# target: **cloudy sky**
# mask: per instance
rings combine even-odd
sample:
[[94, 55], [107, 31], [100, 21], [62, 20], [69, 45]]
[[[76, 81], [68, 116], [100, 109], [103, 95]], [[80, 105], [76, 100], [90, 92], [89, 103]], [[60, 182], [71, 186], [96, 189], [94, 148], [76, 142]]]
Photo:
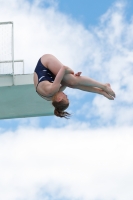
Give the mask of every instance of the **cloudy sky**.
[[133, 2], [130, 0], [125, 1], [105, 0], [34, 0], [0, 0], [0, 22], [10, 21], [14, 21], [15, 41], [15, 59], [25, 59], [25, 73], [33, 73], [37, 61], [44, 53], [50, 53], [54, 55], [64, 64], [70, 66], [76, 72], [81, 70], [83, 75], [89, 76], [101, 82], [105, 83], [109, 82], [116, 93], [116, 100], [110, 101], [101, 96], [70, 89], [66, 90], [71, 103], [68, 111], [73, 114], [70, 120], [60, 119], [53, 116], [22, 119], [4, 120], [0, 120], [0, 199], [9, 200], [120, 200], [133, 200], [133, 158], [132, 154], [133, 150], [133, 66]]

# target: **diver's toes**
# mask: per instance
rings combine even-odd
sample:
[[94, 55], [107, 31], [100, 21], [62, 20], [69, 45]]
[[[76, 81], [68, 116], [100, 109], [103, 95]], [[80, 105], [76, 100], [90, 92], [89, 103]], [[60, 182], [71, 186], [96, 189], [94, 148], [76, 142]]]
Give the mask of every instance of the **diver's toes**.
[[113, 92], [112, 96], [115, 97], [116, 97], [115, 93]]

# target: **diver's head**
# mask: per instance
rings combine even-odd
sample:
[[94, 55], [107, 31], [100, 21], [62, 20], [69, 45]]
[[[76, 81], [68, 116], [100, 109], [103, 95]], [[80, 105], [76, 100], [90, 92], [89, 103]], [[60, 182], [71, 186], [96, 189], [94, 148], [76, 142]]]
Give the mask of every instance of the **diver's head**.
[[63, 111], [67, 109], [69, 105], [69, 101], [66, 94], [60, 91], [58, 92], [53, 96], [52, 100], [52, 104], [55, 108], [54, 113], [55, 115], [62, 118], [62, 117], [67, 118], [71, 115], [67, 112], [65, 112]]

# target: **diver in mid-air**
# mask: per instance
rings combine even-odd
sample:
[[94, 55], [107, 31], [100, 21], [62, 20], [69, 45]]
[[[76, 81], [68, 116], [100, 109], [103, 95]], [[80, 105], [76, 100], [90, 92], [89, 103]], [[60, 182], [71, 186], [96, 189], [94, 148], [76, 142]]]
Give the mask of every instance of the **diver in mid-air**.
[[49, 101], [52, 101], [52, 105], [55, 107], [54, 114], [59, 117], [64, 117], [66, 118], [70, 116], [69, 112], [63, 111], [67, 109], [69, 105], [69, 101], [66, 94], [63, 93], [66, 87], [83, 90], [83, 91], [96, 93], [104, 96], [110, 100], [114, 100], [115, 96], [115, 94], [111, 88], [110, 84], [109, 83], [105, 84], [103, 84], [92, 79], [88, 77], [80, 76], [81, 72], [74, 74], [74, 71], [68, 67], [64, 65], [54, 56], [50, 54], [44, 54], [39, 60], [35, 69], [34, 74], [34, 86], [35, 84], [36, 91], [41, 97]]

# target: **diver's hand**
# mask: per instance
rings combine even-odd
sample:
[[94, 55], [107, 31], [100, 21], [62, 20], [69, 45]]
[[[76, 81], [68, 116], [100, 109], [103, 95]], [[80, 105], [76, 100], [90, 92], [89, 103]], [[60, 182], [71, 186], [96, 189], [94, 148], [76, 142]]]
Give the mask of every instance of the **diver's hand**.
[[74, 74], [76, 75], [74, 76], [80, 76], [82, 72], [78, 72]]

